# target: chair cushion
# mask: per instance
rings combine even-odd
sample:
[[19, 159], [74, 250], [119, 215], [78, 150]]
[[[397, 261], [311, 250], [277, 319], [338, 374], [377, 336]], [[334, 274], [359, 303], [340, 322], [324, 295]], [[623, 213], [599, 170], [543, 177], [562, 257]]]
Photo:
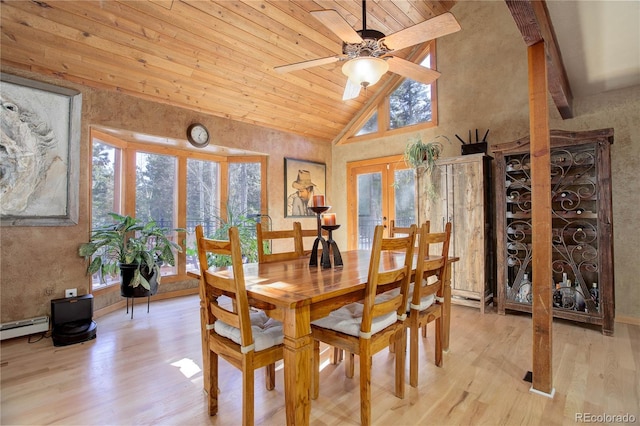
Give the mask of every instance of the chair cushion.
[[[316, 326], [329, 329], [353, 336], [359, 336], [361, 326], [364, 304], [355, 302], [333, 311], [326, 317], [313, 321], [312, 324]], [[397, 316], [396, 311], [374, 318], [372, 322], [371, 333], [374, 334], [382, 330], [397, 321]]]
[[[434, 304], [435, 298], [435, 294], [430, 294], [421, 298], [419, 306], [417, 310], [422, 311]], [[409, 312], [411, 308], [411, 300], [413, 293], [414, 287], [414, 283], [411, 283], [409, 290], [409, 297], [407, 305], [407, 312]]]
[[[260, 351], [283, 343], [283, 328], [282, 323], [273, 319], [268, 317], [262, 310], [255, 312], [250, 312], [250, 319], [252, 326], [252, 332], [255, 346], [254, 351]], [[227, 324], [220, 320], [216, 320], [214, 324], [214, 331], [218, 334], [231, 340], [240, 345], [241, 343], [240, 329]]]

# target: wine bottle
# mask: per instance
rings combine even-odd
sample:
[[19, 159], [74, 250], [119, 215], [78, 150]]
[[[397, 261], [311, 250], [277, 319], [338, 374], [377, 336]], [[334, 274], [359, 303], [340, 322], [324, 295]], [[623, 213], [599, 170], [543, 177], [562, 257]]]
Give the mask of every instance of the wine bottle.
[[556, 288], [553, 294], [553, 303], [554, 307], [562, 307], [562, 296], [561, 287], [560, 283], [556, 283]]
[[597, 306], [599, 302], [599, 290], [597, 284], [598, 283], [592, 283], [592, 287], [590, 290], [590, 294], [592, 299], [596, 305]]
[[584, 312], [585, 310], [586, 305], [584, 297], [578, 280], [576, 280], [575, 285], [575, 310], [579, 311]]
[[521, 282], [517, 298], [519, 302], [524, 303], [532, 303], [532, 286], [527, 273], [525, 273]]

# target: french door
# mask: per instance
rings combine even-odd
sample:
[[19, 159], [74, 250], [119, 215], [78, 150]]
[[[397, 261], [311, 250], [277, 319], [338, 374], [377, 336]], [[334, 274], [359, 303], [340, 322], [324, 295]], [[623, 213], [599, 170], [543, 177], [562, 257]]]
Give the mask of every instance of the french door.
[[396, 226], [407, 226], [416, 223], [416, 190], [414, 170], [407, 166], [402, 155], [360, 161], [347, 164], [348, 188], [347, 196], [348, 214], [348, 249], [370, 249], [375, 225], [383, 225], [387, 229], [391, 220], [395, 221]]

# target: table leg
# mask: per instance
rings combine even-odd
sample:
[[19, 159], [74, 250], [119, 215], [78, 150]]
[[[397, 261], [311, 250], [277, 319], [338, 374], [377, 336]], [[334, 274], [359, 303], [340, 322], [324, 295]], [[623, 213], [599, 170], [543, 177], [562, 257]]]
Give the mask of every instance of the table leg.
[[451, 262], [448, 262], [445, 272], [446, 276], [444, 282], [444, 295], [443, 318], [442, 317], [444, 332], [442, 338], [442, 346], [444, 352], [448, 352], [449, 348], [450, 327], [451, 305], [451, 274], [452, 266]]
[[313, 352], [313, 340], [310, 327], [310, 310], [308, 305], [285, 311], [283, 327], [284, 327], [284, 370], [286, 415], [287, 425], [308, 425], [310, 421], [310, 409], [311, 383], [312, 375], [311, 371]]

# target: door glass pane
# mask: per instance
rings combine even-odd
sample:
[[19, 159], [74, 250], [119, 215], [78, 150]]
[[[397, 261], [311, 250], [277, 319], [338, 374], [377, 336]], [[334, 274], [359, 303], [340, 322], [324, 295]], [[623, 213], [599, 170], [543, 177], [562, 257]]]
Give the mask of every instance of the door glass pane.
[[378, 171], [377, 173], [361, 174], [357, 176], [358, 210], [358, 249], [370, 249], [371, 247], [374, 230], [376, 225], [382, 224], [382, 175]]
[[210, 161], [187, 159], [187, 237], [186, 248], [187, 270], [198, 270], [199, 266], [196, 247], [195, 226], [202, 223], [205, 236], [213, 236], [217, 227], [220, 208], [219, 163]]
[[394, 177], [395, 198], [394, 209], [395, 225], [401, 227], [406, 227], [416, 223], [415, 212], [415, 174], [413, 169], [405, 169], [401, 170], [395, 170]]
[[[136, 157], [136, 208], [135, 217], [143, 221], [155, 220], [160, 227], [169, 229], [176, 228], [174, 221], [175, 216], [176, 184], [176, 158], [171, 156], [137, 152]], [[176, 274], [176, 268], [165, 263], [160, 270], [162, 275]], [[172, 238], [176, 243], [177, 235], [173, 232]]]

